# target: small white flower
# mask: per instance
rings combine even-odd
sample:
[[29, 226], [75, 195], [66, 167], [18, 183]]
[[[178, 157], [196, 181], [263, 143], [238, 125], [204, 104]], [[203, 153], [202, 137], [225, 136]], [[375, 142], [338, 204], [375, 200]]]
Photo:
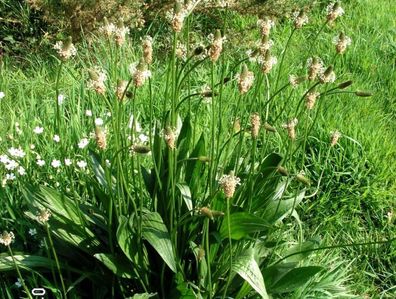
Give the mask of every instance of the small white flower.
[[36, 164], [40, 167], [44, 166], [45, 165], [45, 161], [40, 159], [36, 161]]
[[98, 126], [102, 126], [104, 122], [102, 118], [96, 118], [95, 121], [95, 125]]
[[67, 158], [64, 160], [65, 165], [68, 166], [72, 165], [72, 163], [71, 159]]
[[16, 169], [19, 165], [18, 162], [17, 162], [14, 160], [10, 160], [5, 164], [5, 168], [8, 170], [12, 170]]
[[91, 117], [92, 117], [92, 111], [90, 110], [86, 110], [85, 113], [86, 116]]
[[9, 160], [8, 156], [3, 154], [3, 155], [0, 156], [0, 163], [5, 164], [6, 164], [10, 161]]
[[111, 166], [111, 162], [107, 159], [105, 161], [107, 167], [110, 167]]
[[85, 169], [87, 167], [87, 163], [85, 161], [81, 160], [79, 161], [77, 161], [77, 166], [82, 169]]
[[11, 173], [10, 174], [6, 174], [6, 181], [11, 180], [15, 180], [16, 178], [15, 174]]
[[61, 162], [58, 160], [54, 159], [53, 161], [52, 159], [51, 166], [54, 168], [59, 168], [61, 166]]
[[59, 106], [63, 104], [65, 97], [63, 94], [59, 94], [57, 99], [58, 103]]
[[36, 126], [33, 131], [35, 134], [42, 134], [44, 132], [44, 128], [39, 126]]
[[144, 134], [140, 134], [138, 137], [141, 142], [144, 143], [148, 141], [149, 139], [149, 137], [148, 136]]
[[37, 234], [37, 230], [34, 228], [30, 228], [28, 232], [29, 234], [29, 235], [33, 236]]
[[25, 169], [21, 166], [19, 166], [18, 170], [18, 174], [22, 176], [24, 176], [26, 173]]
[[35, 149], [35, 145], [34, 144], [30, 144], [30, 149], [33, 150]]
[[0, 92], [0, 99], [4, 98], [5, 97], [5, 93], [1, 91]]
[[81, 149], [83, 149], [89, 144], [89, 140], [87, 138], [83, 138], [83, 140], [82, 138], [78, 144], [78, 147]]
[[60, 138], [59, 135], [54, 135], [53, 140], [54, 142], [59, 143], [60, 142]]
[[22, 158], [26, 155], [24, 151], [20, 148], [17, 149], [13, 147], [11, 147], [8, 151], [11, 156], [13, 157]]
[[16, 287], [19, 288], [22, 286], [22, 282], [24, 281], [20, 280], [20, 278], [17, 278], [17, 281], [15, 283]]
[[112, 115], [110, 111], [106, 112], [105, 116], [106, 114], [106, 117], [111, 117], [111, 115]]

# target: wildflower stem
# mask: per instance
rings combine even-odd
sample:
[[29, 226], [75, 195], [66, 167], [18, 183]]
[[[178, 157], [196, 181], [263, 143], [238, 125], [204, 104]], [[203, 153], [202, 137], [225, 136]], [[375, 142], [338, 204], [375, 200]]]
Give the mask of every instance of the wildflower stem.
[[204, 225], [205, 237], [205, 246], [207, 261], [207, 266], [208, 276], [207, 274], [208, 280], [208, 286], [209, 298], [212, 298], [212, 290], [211, 271], [211, 266], [210, 251], [209, 232], [210, 225], [209, 224], [210, 219], [206, 217]]
[[230, 211], [230, 203], [231, 199], [228, 198], [226, 199], [227, 203], [227, 225], [228, 229], [229, 249], [229, 260], [230, 262], [229, 275], [228, 275], [226, 284], [222, 298], [224, 299], [226, 297], [228, 288], [231, 281], [232, 273], [233, 260], [232, 255], [233, 254], [232, 249], [231, 229], [230, 218], [231, 218]]
[[315, 44], [318, 37], [328, 23], [328, 21], [327, 19], [316, 34], [311, 43], [308, 51], [308, 55], [305, 60], [306, 62], [309, 56], [310, 58], [311, 56], [313, 47]]
[[58, 258], [52, 239], [49, 229], [49, 227], [48, 223], [45, 223], [45, 226], [50, 244], [54, 257], [55, 261], [62, 287], [64, 298], [67, 298], [66, 293], [66, 289], [64, 283], [64, 281]]
[[286, 53], [286, 52], [288, 48], [295, 31], [296, 31], [296, 27], [295, 29], [294, 27], [288, 39], [284, 48], [284, 50], [282, 54], [281, 60], [280, 62], [278, 71], [275, 86], [275, 90], [277, 90], [280, 77], [284, 60]]
[[55, 102], [56, 110], [55, 127], [58, 135], [59, 133], [60, 135], [61, 127], [61, 122], [60, 107], [58, 99], [59, 97], [59, 82], [63, 64], [63, 61], [61, 60], [59, 65], [57, 74], [55, 87], [56, 91], [56, 98]]
[[6, 246], [8, 247], [9, 252], [14, 264], [16, 270], [19, 278], [24, 289], [26, 293], [29, 298], [33, 298], [32, 297], [28, 288], [27, 287], [23, 278], [20, 271], [15, 259], [13, 252], [10, 245]]

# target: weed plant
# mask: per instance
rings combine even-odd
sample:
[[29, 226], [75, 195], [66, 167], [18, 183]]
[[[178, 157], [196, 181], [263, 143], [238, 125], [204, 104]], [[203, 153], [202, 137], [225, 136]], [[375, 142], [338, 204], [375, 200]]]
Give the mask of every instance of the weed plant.
[[[340, 270], [340, 262], [329, 254], [331, 249], [344, 246], [324, 246], [319, 238], [305, 239], [297, 207], [320, 191], [324, 171], [331, 161], [330, 154], [339, 150], [343, 135], [334, 128], [328, 128], [327, 140], [319, 146], [325, 157], [316, 173], [308, 173], [312, 157], [304, 154], [310, 146], [310, 138], [325, 101], [335, 95], [352, 95], [367, 98], [371, 93], [353, 89], [350, 78], [337, 79], [338, 65], [351, 41], [343, 32], [337, 32], [334, 41], [327, 41], [330, 54], [321, 59], [313, 51], [323, 29], [334, 25], [344, 12], [338, 2], [329, 4], [322, 26], [317, 29], [305, 58], [294, 65], [284, 63], [292, 43], [296, 43], [308, 22], [307, 11], [301, 10], [294, 15], [287, 40], [276, 58], [270, 33], [275, 21], [265, 17], [258, 21], [260, 40], [239, 60], [226, 41], [225, 35], [230, 28], [224, 27], [196, 43], [190, 40], [195, 2], [177, 3], [169, 15], [169, 32], [164, 42], [169, 44], [169, 56], [160, 60], [155, 45], [162, 37], [155, 34], [126, 39], [129, 29], [121, 23], [104, 23], [98, 36], [84, 39], [78, 50], [69, 38], [56, 44], [57, 59], [47, 64], [57, 72], [33, 73], [36, 80], [25, 86], [5, 84], [1, 109], [9, 124], [1, 161], [3, 174], [1, 200], [4, 207], [0, 240], [6, 251], [0, 254], [0, 269], [2, 278], [2, 297], [7, 298], [20, 295], [32, 298], [32, 288], [42, 287], [58, 298], [216, 298], [349, 297], [348, 291], [343, 285], [348, 277]], [[24, 107], [16, 107], [9, 99], [9, 89], [18, 98], [30, 98], [21, 102]], [[370, 245], [390, 242], [384, 240], [359, 244]], [[319, 259], [315, 253], [328, 252]], [[0, 77], [5, 78], [3, 65]]]

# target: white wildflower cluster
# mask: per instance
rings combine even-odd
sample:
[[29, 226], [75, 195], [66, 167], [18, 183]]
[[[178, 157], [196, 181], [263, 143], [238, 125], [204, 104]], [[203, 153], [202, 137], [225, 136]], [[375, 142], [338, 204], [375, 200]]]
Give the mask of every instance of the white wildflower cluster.
[[0, 91], [0, 100], [4, 98], [5, 97], [5, 93], [2, 91]]
[[16, 148], [12, 147], [8, 150], [8, 154], [9, 155], [5, 154], [0, 155], [0, 162], [3, 166], [6, 172], [6, 173], [2, 180], [2, 185], [3, 187], [8, 183], [15, 180], [18, 176], [23, 176], [27, 173], [26, 172], [25, 168], [21, 165], [19, 160], [25, 157], [26, 153], [20, 148]]

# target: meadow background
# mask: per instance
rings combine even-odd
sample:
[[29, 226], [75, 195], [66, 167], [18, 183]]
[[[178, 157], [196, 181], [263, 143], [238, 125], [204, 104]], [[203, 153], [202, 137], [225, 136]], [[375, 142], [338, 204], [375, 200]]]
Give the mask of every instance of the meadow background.
[[[0, 298], [16, 298], [39, 283], [59, 297], [85, 298], [133, 297], [135, 285], [127, 280], [141, 272], [171, 274], [165, 266], [154, 266], [161, 262], [173, 270], [169, 256], [181, 256], [175, 268], [183, 268], [185, 277], [174, 275], [170, 286], [163, 283], [163, 277], [149, 276], [145, 285], [153, 285], [161, 281], [160, 297], [213, 297], [225, 295], [254, 298], [259, 295], [228, 272], [231, 255], [243, 265], [243, 249], [257, 247], [262, 265], [275, 265], [289, 254], [309, 247], [311, 255], [299, 254], [296, 262], [300, 267], [318, 265], [324, 268], [307, 275], [307, 280], [297, 282], [286, 276], [270, 285], [271, 270], [263, 270], [267, 291], [275, 298], [394, 298], [396, 294], [395, 196], [396, 192], [396, 27], [396, 4], [391, 0], [353, 0], [341, 2], [346, 14], [337, 19], [334, 27], [325, 26], [315, 42], [315, 34], [323, 24], [327, 1], [273, 2], [245, 13], [243, 9], [198, 10], [189, 17], [179, 38], [185, 41], [187, 29], [194, 41], [208, 43], [206, 36], [219, 28], [227, 38], [219, 67], [215, 69], [208, 61], [196, 66], [179, 91], [173, 80], [183, 63], [172, 55], [174, 36], [165, 20], [154, 15], [145, 25], [135, 22], [128, 35], [126, 45], [119, 47], [100, 36], [97, 31], [87, 32], [53, 21], [53, 14], [41, 19], [43, 12], [34, 10], [21, 0], [14, 3], [3, 0], [1, 4], [0, 101], [0, 154], [6, 154], [11, 147], [21, 147], [26, 153], [23, 172], [2, 184], [0, 195], [0, 232], [13, 231], [16, 239], [11, 248], [0, 246]], [[311, 50], [328, 64], [333, 61], [338, 83], [352, 79], [351, 93], [341, 93], [320, 99], [314, 114], [307, 114], [310, 126], [302, 124], [298, 133], [304, 136], [296, 149], [280, 124], [293, 116], [292, 109], [298, 102], [299, 97], [283, 102], [290, 95], [284, 91], [268, 106], [270, 115], [279, 113], [280, 119], [269, 117], [280, 134], [271, 135], [262, 128], [260, 138], [250, 140], [249, 129], [236, 136], [237, 141], [227, 141], [236, 115], [248, 129], [251, 113], [258, 111], [264, 124], [266, 106], [256, 105], [253, 99], [265, 102], [267, 89], [272, 93], [288, 81], [288, 75], [300, 73]], [[159, 220], [152, 216], [137, 221], [137, 232], [132, 232], [150, 244], [137, 257], [126, 254], [138, 273], [129, 273], [118, 264], [96, 256], [106, 267], [95, 265], [94, 269], [110, 280], [111, 287], [93, 290], [102, 282], [89, 271], [92, 260], [84, 261], [91, 252], [79, 246], [79, 229], [91, 221], [99, 226], [87, 234], [99, 235], [102, 248], [110, 249], [113, 239], [119, 240], [110, 253], [120, 256], [134, 246], [143, 246], [138, 239], [124, 247], [122, 229], [130, 220], [131, 210], [143, 212], [154, 207], [162, 215], [171, 244], [183, 243], [173, 231], [179, 220], [188, 241], [170, 253], [161, 251], [152, 236], [140, 228], [144, 223]], [[269, 78], [265, 89], [260, 89], [258, 76], [246, 97], [239, 96], [236, 80], [222, 84], [223, 79], [230, 74], [232, 78], [241, 71], [241, 61], [259, 36], [257, 13], [279, 13], [270, 35], [274, 42], [271, 52], [279, 58]], [[279, 162], [275, 153], [283, 157], [282, 166], [288, 169], [286, 199], [302, 197], [295, 214], [272, 219], [265, 211], [270, 207], [255, 203], [254, 187], [260, 175], [268, 174], [268, 184], [259, 187], [270, 194], [284, 177], [277, 177]], [[123, 95], [126, 105], [113, 104], [109, 99], [116, 96], [113, 90], [118, 77], [128, 80], [128, 64], [139, 61], [141, 54], [141, 37], [152, 35], [154, 51], [150, 82]], [[230, 211], [249, 214], [253, 205], [274, 221], [271, 228], [259, 229], [259, 222], [237, 237], [230, 230]], [[276, 82], [282, 53], [293, 28], [289, 13], [299, 5], [309, 8], [309, 23], [295, 33], [287, 49], [278, 86]], [[241, 178], [233, 204], [230, 208], [222, 196], [217, 169], [226, 175], [233, 168]], [[106, 70], [110, 96], [106, 98], [88, 90], [89, 72], [96, 64]], [[77, 56], [61, 64], [52, 45], [72, 34], [77, 50]], [[224, 223], [201, 209], [197, 220], [183, 222], [190, 213], [183, 204], [192, 198], [194, 209], [205, 207], [223, 212]], [[334, 61], [335, 51], [331, 41], [341, 30], [353, 40], [345, 53]], [[194, 100], [187, 95], [200, 94], [205, 85], [208, 90], [215, 90], [223, 99], [222, 106], [205, 103], [205, 98]], [[98, 149], [96, 127], [107, 127], [112, 135], [105, 152]], [[127, 153], [119, 160], [115, 152], [138, 138], [144, 145], [130, 158]], [[177, 149], [181, 163], [166, 141], [174, 127], [181, 127]], [[210, 158], [219, 148], [209, 140], [217, 134], [227, 153], [215, 162]], [[43, 225], [36, 221], [35, 213], [44, 207], [51, 210], [51, 219]], [[64, 198], [50, 190], [55, 190], [73, 200], [72, 215], [62, 215]], [[336, 146], [329, 148], [330, 132], [338, 129], [343, 134]], [[72, 167], [61, 166], [60, 171], [50, 163], [65, 157], [72, 159]], [[180, 207], [161, 206], [164, 194], [180, 201]], [[186, 99], [178, 117], [173, 111], [178, 92]], [[196, 261], [198, 277], [185, 275], [196, 270], [185, 266], [181, 259]], [[213, 282], [200, 262], [213, 263]], [[355, 90], [370, 91], [371, 97], [356, 97]], [[252, 279], [240, 274], [246, 269], [241, 266], [236, 272], [252, 286]], [[149, 176], [144, 172], [152, 167], [151, 156], [158, 167]], [[193, 234], [200, 235], [202, 230], [202, 248], [196, 244]], [[0, 172], [3, 183], [9, 171], [1, 165]], [[52, 210], [57, 201], [49, 203], [47, 198], [58, 198], [59, 209]], [[259, 73], [259, 68], [245, 60], [249, 69]], [[113, 212], [103, 205], [116, 200]], [[27, 254], [49, 260], [22, 259]], [[77, 225], [68, 232], [68, 217]], [[222, 248], [208, 255], [211, 244]], [[107, 159], [117, 169], [105, 170]], [[187, 258], [182, 253], [189, 245], [192, 252]], [[62, 105], [54, 106], [60, 95], [64, 96]], [[305, 177], [289, 181], [289, 177], [297, 178], [302, 169]], [[150, 180], [157, 181], [158, 186], [150, 190]], [[148, 17], [144, 15], [132, 15], [131, 20]], [[261, 164], [269, 169], [255, 173]], [[306, 87], [294, 91], [301, 97]], [[115, 189], [111, 187], [113, 173], [116, 178]], [[208, 232], [219, 230], [221, 243], [216, 235]], [[204, 146], [199, 147], [201, 135], [205, 137]], [[45, 166], [37, 166], [37, 160], [45, 160]], [[148, 289], [145, 299], [157, 290]], [[263, 297], [260, 286], [252, 287]], [[173, 213], [183, 217], [173, 222]], [[82, 269], [73, 273], [80, 260]], [[85, 137], [89, 145], [79, 147]], [[129, 114], [133, 112], [135, 121], [130, 122]], [[81, 296], [85, 283], [90, 287]], [[208, 184], [198, 178], [208, 176]], [[153, 203], [140, 198], [156, 198]], [[150, 150], [152, 155], [139, 155]], [[170, 208], [169, 220], [164, 215]], [[119, 185], [124, 180], [134, 182]], [[286, 284], [296, 284], [288, 290]], [[53, 139], [59, 134], [60, 143]], [[192, 281], [199, 281], [194, 289]]]

